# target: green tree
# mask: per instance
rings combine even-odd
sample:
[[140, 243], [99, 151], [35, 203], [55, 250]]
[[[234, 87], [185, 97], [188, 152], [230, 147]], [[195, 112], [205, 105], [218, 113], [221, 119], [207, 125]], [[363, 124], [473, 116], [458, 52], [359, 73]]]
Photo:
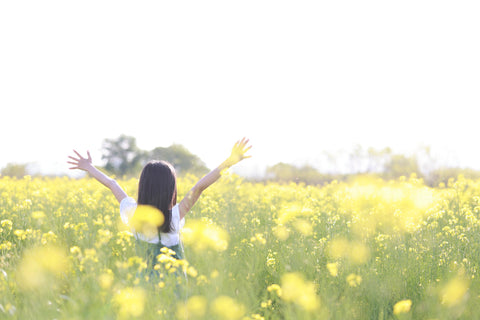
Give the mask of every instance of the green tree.
[[28, 171], [28, 164], [9, 163], [1, 170], [1, 174], [5, 176], [15, 177], [20, 178], [25, 176], [29, 174]]
[[144, 157], [144, 152], [137, 147], [136, 140], [134, 137], [124, 135], [120, 135], [117, 139], [105, 139], [102, 146], [103, 150], [102, 160], [106, 160], [105, 169], [113, 173], [118, 176], [123, 176], [133, 174], [137, 172], [140, 169], [141, 163]]
[[158, 147], [149, 152], [148, 155], [149, 159], [164, 160], [170, 162], [175, 168], [178, 174], [191, 173], [198, 176], [207, 173], [208, 169], [203, 161], [197, 156], [193, 154], [189, 151], [183, 146], [179, 144], [174, 144], [169, 147]]
[[333, 180], [333, 177], [330, 175], [323, 174], [313, 167], [309, 165], [306, 165], [299, 167], [294, 166], [290, 164], [282, 163], [278, 163], [278, 164], [271, 166], [266, 169], [267, 179], [280, 182], [302, 182], [308, 184], [321, 184]]
[[289, 181], [294, 181], [296, 178], [296, 169], [293, 165], [281, 162], [267, 168], [266, 170], [267, 178], [276, 181], [280, 181], [284, 182]]
[[422, 176], [416, 156], [412, 156], [408, 157], [404, 155], [394, 154], [390, 158], [386, 164], [383, 176], [387, 179], [395, 179], [405, 175], [407, 177], [414, 173], [419, 177], [423, 177]]

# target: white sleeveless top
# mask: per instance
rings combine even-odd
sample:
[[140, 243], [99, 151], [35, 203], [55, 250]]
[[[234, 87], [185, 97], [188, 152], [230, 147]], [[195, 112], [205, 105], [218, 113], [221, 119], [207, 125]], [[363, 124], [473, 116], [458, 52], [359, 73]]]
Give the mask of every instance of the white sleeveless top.
[[[180, 231], [183, 227], [185, 223], [185, 219], [180, 219], [179, 207], [177, 203], [172, 209], [172, 222], [171, 220], [172, 231], [168, 233], [160, 233], [161, 244], [168, 247], [180, 244]], [[137, 206], [136, 200], [130, 197], [125, 197], [120, 204], [120, 215], [123, 223], [128, 225], [129, 221], [133, 216]], [[130, 226], [135, 238], [150, 243], [159, 243], [160, 241], [158, 236], [147, 236], [135, 231], [133, 227]]]

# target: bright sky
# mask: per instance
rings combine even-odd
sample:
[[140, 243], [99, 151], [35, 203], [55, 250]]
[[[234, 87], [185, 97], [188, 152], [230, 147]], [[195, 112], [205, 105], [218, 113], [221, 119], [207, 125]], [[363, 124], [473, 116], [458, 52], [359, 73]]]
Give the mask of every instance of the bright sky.
[[253, 158], [240, 165], [240, 170], [263, 173], [264, 166], [282, 162], [315, 164], [323, 151], [351, 150], [357, 145], [379, 148], [388, 146], [399, 152], [408, 152], [422, 145], [431, 146], [438, 157], [456, 165], [480, 168], [478, 107], [480, 102], [480, 1], [472, 1], [357, 1], [249, 1], [101, 1], [36, 0], [32, 1], [0, 1], [0, 168], [11, 162], [38, 162], [45, 171], [66, 171], [66, 157], [74, 147], [83, 152], [89, 148], [96, 164], [101, 164], [101, 143], [106, 138], [116, 138], [121, 134], [134, 135], [140, 148], [147, 150], [176, 143], [182, 144], [213, 168], [227, 156], [233, 143], [244, 135], [251, 138]]

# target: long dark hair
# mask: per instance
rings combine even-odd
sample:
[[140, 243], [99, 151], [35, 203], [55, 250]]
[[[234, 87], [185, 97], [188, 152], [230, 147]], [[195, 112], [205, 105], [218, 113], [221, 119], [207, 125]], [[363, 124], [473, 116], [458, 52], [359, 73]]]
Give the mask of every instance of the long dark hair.
[[165, 161], [151, 161], [145, 165], [140, 176], [138, 191], [138, 205], [150, 205], [159, 209], [164, 214], [164, 222], [162, 226], [158, 227], [159, 232], [167, 233], [172, 231], [171, 220], [172, 222], [172, 214], [171, 210], [177, 201], [177, 191], [175, 170], [171, 164]]

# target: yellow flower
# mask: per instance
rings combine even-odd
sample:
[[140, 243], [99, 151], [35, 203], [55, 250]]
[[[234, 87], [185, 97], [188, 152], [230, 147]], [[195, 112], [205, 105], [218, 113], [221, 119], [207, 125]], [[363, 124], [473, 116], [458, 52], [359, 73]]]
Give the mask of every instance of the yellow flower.
[[78, 246], [74, 246], [70, 248], [70, 253], [74, 256], [81, 256], [82, 253], [80, 248]]
[[203, 221], [199, 220], [190, 220], [188, 224], [182, 231], [182, 238], [186, 245], [190, 246], [196, 251], [202, 251], [206, 250], [211, 249], [218, 251], [224, 251], [228, 248], [228, 244], [229, 238], [227, 232], [222, 229], [211, 222], [207, 223]]
[[282, 295], [282, 288], [277, 284], [273, 284], [267, 287], [267, 289], [268, 292], [276, 292], [276, 293], [280, 298]]
[[213, 279], [217, 278], [219, 276], [219, 272], [217, 270], [213, 270], [210, 275], [210, 278]]
[[189, 266], [187, 269], [187, 275], [194, 278], [197, 277], [198, 273], [196, 269], [192, 266]]
[[0, 244], [0, 250], [10, 250], [13, 246], [11, 242], [9, 241], [5, 241], [4, 243]]
[[312, 235], [313, 231], [312, 223], [306, 220], [302, 219], [298, 219], [294, 221], [293, 225], [295, 229], [303, 235], [305, 236], [309, 236]]
[[447, 283], [441, 290], [441, 303], [447, 306], [451, 307], [459, 304], [463, 300], [467, 293], [469, 288], [469, 283], [467, 280], [456, 278]]
[[250, 242], [257, 242], [263, 245], [267, 244], [266, 243], [266, 241], [263, 235], [263, 234], [258, 233], [256, 234], [254, 235], [256, 236], [251, 237]]
[[5, 219], [0, 222], [2, 228], [4, 228], [8, 230], [9, 231], [13, 230], [12, 229], [13, 224], [11, 220]]
[[44, 212], [42, 211], [36, 211], [32, 212], [32, 218], [39, 220], [45, 218], [46, 216]]
[[331, 241], [328, 247], [328, 252], [330, 256], [334, 259], [346, 258], [350, 263], [357, 265], [365, 264], [370, 257], [370, 249], [364, 244], [352, 241], [348, 241], [347, 239], [340, 238]]
[[320, 303], [319, 299], [316, 294], [314, 284], [310, 282], [304, 280], [303, 276], [299, 273], [288, 273], [283, 275], [281, 279], [282, 299], [288, 302], [292, 302], [300, 306], [304, 309], [308, 311], [312, 311], [318, 309]]
[[362, 277], [360, 275], [352, 274], [354, 273], [350, 274], [349, 274], [346, 279], [348, 284], [352, 287], [356, 287], [360, 285], [362, 281]]
[[338, 274], [338, 264], [336, 263], [327, 263], [327, 269], [329, 272], [331, 276], [336, 277]]
[[55, 243], [57, 239], [57, 236], [51, 231], [47, 232], [49, 233], [44, 233], [42, 236], [41, 243], [44, 245], [48, 243]]
[[18, 229], [14, 231], [14, 235], [16, 235], [19, 239], [20, 240], [25, 240], [27, 236], [27, 234], [24, 230]]
[[135, 288], [127, 287], [117, 292], [113, 299], [114, 304], [116, 305], [117, 309], [118, 316], [122, 319], [129, 319], [132, 317], [137, 317], [141, 316], [144, 312], [145, 303], [146, 299], [146, 294], [144, 290], [140, 288]]
[[221, 319], [230, 320], [234, 320], [242, 318], [245, 312], [245, 308], [242, 304], [238, 303], [233, 299], [227, 296], [220, 296], [213, 301], [211, 307], [214, 314]]
[[99, 229], [97, 232], [97, 236], [96, 247], [98, 247], [98, 248], [105, 244], [107, 244], [113, 236], [113, 235], [110, 230], [103, 229]]
[[207, 309], [207, 299], [202, 296], [193, 296], [188, 299], [186, 303], [179, 303], [177, 306], [177, 318], [182, 319], [196, 319], [204, 317], [206, 313]]
[[396, 315], [398, 315], [402, 313], [407, 313], [409, 312], [411, 308], [412, 302], [410, 299], [406, 299], [408, 300], [403, 300], [399, 301], [394, 305], [393, 309], [393, 313]]
[[283, 224], [293, 220], [299, 216], [310, 216], [313, 214], [313, 210], [310, 208], [304, 207], [302, 204], [296, 203], [289, 205], [283, 207], [280, 211], [278, 215], [278, 222], [279, 224]]
[[68, 261], [66, 255], [60, 248], [46, 246], [48, 247], [43, 247], [33, 248], [25, 251], [19, 266], [17, 277], [17, 281], [20, 287], [26, 290], [51, 288], [54, 283], [58, 280], [62, 273], [68, 269]]
[[85, 260], [87, 261], [98, 262], [98, 259], [96, 250], [92, 248], [93, 249], [86, 249], [84, 250], [85, 256]]
[[107, 270], [107, 271], [101, 274], [98, 278], [98, 282], [101, 288], [104, 289], [109, 289], [111, 286], [114, 280], [114, 276], [112, 270], [108, 269]]
[[334, 259], [337, 259], [342, 258], [347, 256], [349, 251], [349, 245], [350, 245], [348, 240], [341, 238], [340, 239], [336, 239], [331, 241], [328, 248], [328, 252], [330, 256]]
[[280, 240], [283, 241], [287, 240], [289, 236], [289, 229], [281, 224], [279, 224], [272, 229], [272, 231], [275, 237]]
[[161, 211], [156, 208], [152, 206], [146, 205], [138, 205], [133, 216], [128, 223], [135, 229], [135, 231], [143, 234], [148, 237], [152, 237], [158, 234], [158, 228], [162, 225], [164, 221], [164, 217]]
[[368, 247], [361, 243], [351, 243], [351, 244], [348, 257], [350, 261], [354, 264], [358, 265], [365, 264], [368, 260], [370, 257], [370, 251]]

